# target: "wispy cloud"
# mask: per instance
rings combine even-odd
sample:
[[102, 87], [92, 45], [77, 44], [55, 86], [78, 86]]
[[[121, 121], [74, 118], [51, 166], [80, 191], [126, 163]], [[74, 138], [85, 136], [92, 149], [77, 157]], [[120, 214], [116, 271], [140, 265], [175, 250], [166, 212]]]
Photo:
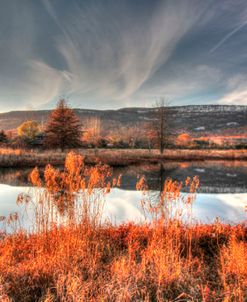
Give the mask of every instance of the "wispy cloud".
[[233, 105], [231, 104], [247, 105], [247, 75], [243, 74], [238, 74], [229, 79], [227, 83], [227, 92], [222, 96], [224, 97], [220, 98], [218, 102], [221, 104], [226, 104]]
[[151, 85], [145, 85], [141, 91], [137, 93], [134, 97], [136, 102], [140, 101], [139, 105], [141, 105], [141, 101], [146, 100], [148, 105], [148, 100], [154, 102], [161, 97], [166, 97], [171, 100], [176, 105], [185, 103], [180, 101], [184, 98], [185, 102], [191, 101], [191, 98], [197, 96], [197, 100], [199, 103], [202, 98], [202, 94], [207, 93], [211, 91], [221, 84], [224, 77], [221, 71], [214, 67], [206, 65], [191, 65], [189, 63], [185, 64], [177, 64], [173, 65], [165, 75], [159, 79], [155, 79], [155, 83], [151, 83]]
[[2, 77], [2, 80], [0, 86], [1, 89], [0, 102], [6, 103], [12, 110], [17, 108], [24, 109], [36, 108], [48, 101], [52, 100], [60, 95], [66, 86], [67, 77], [66, 73], [60, 72], [54, 69], [42, 62], [34, 60], [26, 61], [25, 67], [22, 71], [21, 78], [16, 78], [10, 79]]
[[[71, 94], [92, 95], [96, 98], [107, 99], [112, 99], [120, 102], [131, 97], [169, 58], [180, 40], [199, 18], [203, 10], [190, 1], [179, 1], [175, 7], [172, 1], [163, 2], [153, 10], [152, 14], [146, 14], [146, 19], [130, 15], [130, 11], [124, 6], [108, 6], [104, 3], [98, 1], [86, 9], [76, 6], [65, 16], [63, 20], [59, 20], [59, 26], [64, 34], [58, 38], [57, 47], [67, 62], [68, 70], [71, 75]], [[58, 16], [54, 13], [55, 9], [52, 6], [52, 2], [45, 0], [46, 6], [52, 17], [58, 22]]]
[[229, 39], [235, 34], [239, 31], [245, 26], [246, 26], [247, 22], [247, 21], [245, 21], [239, 25], [231, 31], [226, 35], [212, 48], [211, 47], [210, 53], [212, 53], [218, 49], [220, 47]]
[[127, 106], [152, 105], [154, 99], [159, 96], [166, 96], [178, 104], [191, 103], [193, 97], [199, 103], [212, 96], [212, 103], [217, 101], [215, 91], [220, 95], [226, 95], [218, 102], [235, 103], [243, 103], [245, 98], [245, 82], [230, 86], [229, 80], [242, 73], [245, 79], [247, 45], [245, 36], [241, 34], [246, 32], [246, 2], [242, 0], [226, 0], [223, 5], [213, 0], [157, 0], [153, 1], [139, 0], [134, 1], [128, 0], [119, 1], [83, 0], [45, 0], [39, 1], [14, 0], [1, 2], [0, 9], [0, 111], [12, 109], [45, 108], [52, 105], [61, 96], [67, 97], [75, 107], [116, 108]]

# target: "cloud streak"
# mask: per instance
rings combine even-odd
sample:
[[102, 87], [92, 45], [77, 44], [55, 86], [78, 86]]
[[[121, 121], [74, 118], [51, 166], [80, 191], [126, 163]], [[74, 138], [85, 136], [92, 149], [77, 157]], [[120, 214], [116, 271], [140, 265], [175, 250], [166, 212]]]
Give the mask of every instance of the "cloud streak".
[[229, 39], [235, 34], [239, 31], [245, 26], [246, 26], [247, 22], [246, 20], [245, 22], [244, 22], [231, 31], [226, 35], [212, 48], [211, 47], [210, 53], [213, 53], [214, 52], [220, 47]]
[[150, 85], [144, 86], [142, 91], [135, 96], [136, 100], [140, 99], [153, 100], [153, 103], [162, 96], [166, 96], [168, 99], [173, 100], [173, 103], [177, 105], [182, 104], [181, 97], [182, 96], [188, 99], [196, 96], [197, 102], [200, 102], [203, 93], [207, 93], [211, 90], [215, 89], [221, 82], [223, 78], [223, 74], [217, 68], [211, 67], [207, 65], [198, 65], [194, 66], [189, 64], [176, 64], [171, 67], [168, 73], [163, 77], [159, 77], [161, 78]]
[[[160, 4], [154, 10], [152, 15], [146, 15], [147, 19], [139, 18], [135, 16], [126, 17], [125, 7], [114, 7], [113, 17], [107, 12], [112, 10], [101, 2], [97, 2], [88, 9], [84, 10], [77, 6], [65, 16], [63, 20], [58, 22], [58, 16], [54, 13], [55, 9], [51, 7], [51, 2], [46, 1], [46, 6], [51, 15], [59, 24], [60, 29], [65, 34], [58, 39], [58, 49], [65, 59], [68, 67], [68, 71], [71, 75], [70, 88], [70, 94], [91, 95], [97, 98], [106, 98], [121, 101], [130, 97], [168, 60], [179, 41], [183, 36], [193, 25], [201, 14], [197, 11], [195, 15], [195, 8], [187, 1], [179, 1], [175, 8], [170, 1], [165, 4]], [[108, 20], [105, 24], [102, 16]]]
[[[226, 0], [222, 6], [215, 1], [189, 0], [155, 0], [151, 1], [139, 0], [134, 1], [126, 0], [121, 1], [107, 0], [103, 2], [99, 0], [44, 0], [36, 2], [12, 0], [0, 4], [0, 111], [31, 108], [45, 108], [52, 107], [59, 97], [67, 97], [73, 106], [88, 108], [118, 108], [128, 106], [150, 106], [158, 96], [168, 96], [174, 104], [207, 103], [223, 102], [228, 103], [244, 103], [245, 94], [239, 92], [244, 90], [244, 83], [237, 86], [229, 85], [229, 81], [239, 74], [246, 78], [246, 62], [247, 44], [245, 40], [246, 26], [245, 16], [247, 5], [243, 0]], [[237, 97], [233, 97], [234, 93], [240, 93]]]

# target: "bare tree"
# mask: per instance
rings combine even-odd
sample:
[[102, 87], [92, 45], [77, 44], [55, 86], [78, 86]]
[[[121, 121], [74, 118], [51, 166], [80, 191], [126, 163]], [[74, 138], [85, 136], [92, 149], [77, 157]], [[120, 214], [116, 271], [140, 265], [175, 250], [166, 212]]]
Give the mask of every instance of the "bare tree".
[[154, 109], [154, 118], [152, 123], [151, 124], [151, 130], [153, 134], [153, 136], [159, 148], [161, 154], [162, 154], [164, 150], [167, 143], [169, 131], [168, 128], [168, 122], [167, 118], [168, 114], [168, 108], [169, 104], [168, 100], [167, 100], [163, 98], [159, 98], [161, 99], [156, 102]]
[[85, 121], [85, 129], [84, 133], [83, 138], [84, 141], [95, 146], [97, 146], [99, 142], [102, 137], [102, 125], [101, 120], [100, 118], [96, 116], [92, 116]]

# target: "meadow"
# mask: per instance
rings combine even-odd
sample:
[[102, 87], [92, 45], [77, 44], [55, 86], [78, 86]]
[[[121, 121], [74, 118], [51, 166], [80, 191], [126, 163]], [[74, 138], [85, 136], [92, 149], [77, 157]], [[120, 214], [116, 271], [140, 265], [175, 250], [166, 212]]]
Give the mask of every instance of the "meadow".
[[[197, 177], [185, 179], [184, 183], [189, 193], [181, 194], [182, 183], [167, 178], [157, 201], [152, 195], [143, 176], [137, 180], [136, 188], [142, 192], [141, 203], [145, 217], [152, 217], [151, 222], [145, 222], [141, 224], [131, 223], [115, 225], [110, 221], [101, 220], [107, 195], [111, 189], [120, 185], [121, 177], [112, 178], [112, 171], [108, 165], [100, 163], [94, 166], [87, 167], [83, 156], [71, 152], [66, 157], [63, 170], [47, 165], [43, 174], [36, 167], [30, 175], [30, 182], [35, 186], [33, 198], [22, 193], [16, 201], [34, 211], [33, 231], [25, 231], [19, 221], [18, 215], [14, 213], [7, 217], [1, 217], [2, 230], [0, 245], [0, 301], [147, 301], [245, 301], [247, 293], [247, 232], [245, 224], [227, 225], [217, 221], [211, 225], [193, 224], [193, 205], [196, 201], [196, 193], [200, 184]], [[11, 224], [14, 231], [10, 234], [4, 230]]]
[[[177, 161], [181, 160], [185, 161], [202, 160], [247, 160], [247, 153], [245, 149], [241, 150], [232, 149], [226, 150], [210, 149], [206, 150], [174, 149], [166, 149], [161, 155], [158, 149], [101, 149], [95, 148], [93, 149], [76, 149], [76, 152], [81, 154], [84, 158], [85, 163], [90, 164], [94, 164], [100, 161], [112, 166], [127, 165], [144, 162], [156, 163], [162, 160], [172, 160]], [[0, 148], [0, 167], [23, 167], [44, 166], [48, 164], [58, 165], [62, 165], [66, 156], [66, 151], [62, 152], [58, 149], [52, 150], [35, 149], [31, 150], [4, 148]]]

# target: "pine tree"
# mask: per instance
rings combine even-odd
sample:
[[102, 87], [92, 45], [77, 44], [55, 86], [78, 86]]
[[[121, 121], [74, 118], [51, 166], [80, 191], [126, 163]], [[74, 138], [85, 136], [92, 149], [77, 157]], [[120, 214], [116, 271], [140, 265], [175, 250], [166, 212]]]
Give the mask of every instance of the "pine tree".
[[79, 119], [71, 108], [70, 108], [63, 99], [59, 101], [55, 110], [53, 110], [49, 117], [45, 132], [45, 146], [52, 147], [61, 148], [62, 152], [66, 148], [72, 148], [79, 147], [81, 144], [80, 136], [81, 138], [81, 125]]
[[7, 140], [7, 136], [5, 132], [3, 131], [5, 130], [1, 130], [0, 133], [0, 143], [6, 143], [8, 139]]

